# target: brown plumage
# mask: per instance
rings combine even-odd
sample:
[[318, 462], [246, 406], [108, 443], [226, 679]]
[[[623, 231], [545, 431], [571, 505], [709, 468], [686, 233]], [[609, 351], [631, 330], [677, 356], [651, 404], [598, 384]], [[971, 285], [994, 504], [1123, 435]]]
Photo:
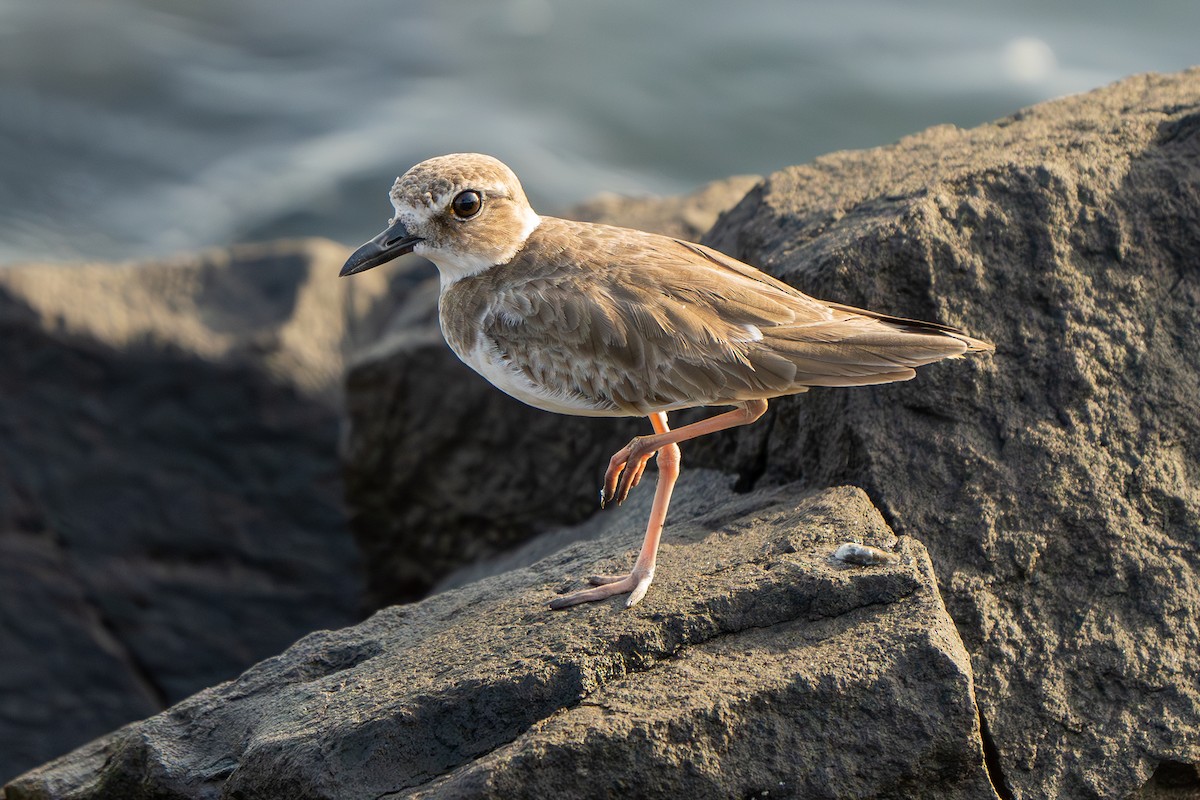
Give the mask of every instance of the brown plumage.
[[697, 406], [729, 405], [801, 392], [812, 386], [854, 386], [913, 378], [915, 367], [948, 357], [989, 349], [989, 345], [952, 328], [893, 317], [818, 300], [710, 248], [644, 232], [545, 217], [516, 257], [505, 264], [453, 283], [442, 296], [442, 319], [447, 340], [456, 352], [469, 353], [479, 335], [487, 338], [510, 364], [532, 382], [570, 394], [595, 408], [595, 415], [641, 415]]
[[[628, 592], [630, 606], [642, 599], [652, 579], [658, 542], [678, 467], [678, 442], [755, 420], [765, 412], [766, 400], [816, 387], [859, 386], [912, 379], [916, 366], [994, 348], [954, 328], [816, 300], [750, 266], [704, 246], [640, 231], [535, 215], [512, 171], [487, 155], [461, 154], [425, 161], [398, 179], [391, 195], [397, 214], [390, 228], [352, 254], [341, 274], [353, 274], [413, 250], [433, 260], [441, 274], [440, 320], [447, 342], [461, 359], [501, 389], [534, 406], [561, 413], [597, 416], [643, 415], [650, 418], [656, 434], [635, 439], [612, 458], [606, 476], [601, 499], [621, 501], [639, 481], [649, 457], [659, 454], [659, 485], [641, 554], [630, 575], [592, 579], [595, 587], [554, 600], [557, 608]], [[736, 409], [675, 430], [668, 427], [665, 413], [678, 408], [732, 405]]]

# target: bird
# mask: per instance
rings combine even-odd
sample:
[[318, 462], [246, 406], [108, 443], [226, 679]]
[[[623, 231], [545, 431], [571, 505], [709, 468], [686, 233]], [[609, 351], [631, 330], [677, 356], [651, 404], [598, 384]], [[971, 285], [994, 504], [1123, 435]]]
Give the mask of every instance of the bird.
[[[647, 416], [654, 433], [635, 437], [609, 459], [600, 494], [600, 504], [622, 503], [639, 483], [650, 458], [657, 458], [657, 485], [641, 549], [629, 573], [588, 577], [589, 587], [553, 598], [553, 610], [627, 594], [626, 608], [643, 600], [654, 578], [657, 553], [680, 463], [680, 442], [757, 421], [766, 412], [769, 400], [819, 387], [850, 387], [910, 380], [917, 367], [948, 358], [995, 350], [993, 345], [950, 326], [898, 317], [814, 298], [752, 266], [704, 245], [638, 230], [539, 215], [533, 210], [515, 173], [498, 159], [478, 153], [455, 153], [422, 161], [397, 178], [389, 194], [395, 212], [384, 231], [351, 253], [339, 275], [358, 274], [411, 252], [431, 260], [439, 271], [439, 321], [446, 343], [463, 362], [504, 392], [538, 409], [564, 414], [600, 417]], [[671, 429], [667, 413], [695, 407], [732, 407], [690, 424]]]

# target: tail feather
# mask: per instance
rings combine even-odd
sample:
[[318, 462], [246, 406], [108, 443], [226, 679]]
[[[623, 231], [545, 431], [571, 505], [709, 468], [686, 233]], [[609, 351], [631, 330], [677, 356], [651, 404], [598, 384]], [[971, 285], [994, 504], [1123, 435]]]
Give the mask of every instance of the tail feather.
[[995, 350], [994, 344], [970, 336], [962, 330], [937, 323], [898, 317], [836, 303], [826, 303], [830, 308], [880, 321], [908, 333], [921, 333], [945, 336], [961, 341], [966, 345], [965, 352], [991, 352]]
[[[764, 329], [764, 344], [777, 357], [787, 361], [796, 370], [790, 382], [794, 386], [848, 386], [886, 383], [911, 379], [915, 368], [948, 358], [957, 358], [967, 353], [992, 351], [994, 346], [949, 326], [880, 314], [847, 306], [829, 304], [832, 309], [846, 316], [830, 321], [791, 326], [785, 325]], [[760, 367], [752, 356], [755, 368]]]

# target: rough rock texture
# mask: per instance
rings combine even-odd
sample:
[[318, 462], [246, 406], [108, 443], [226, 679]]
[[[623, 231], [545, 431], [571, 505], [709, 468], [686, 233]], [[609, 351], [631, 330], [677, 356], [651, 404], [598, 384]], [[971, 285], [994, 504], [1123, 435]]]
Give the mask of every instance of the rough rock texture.
[[389, 277], [354, 285], [334, 280], [346, 250], [326, 241], [232, 249], [155, 264], [38, 264], [0, 268], [0, 779], [8, 778], [130, 720], [141, 718], [237, 672], [318, 627], [346, 625], [357, 619], [360, 590], [357, 555], [347, 531], [336, 457], [341, 350], [351, 333], [347, 321], [369, 324], [371, 299], [383, 296]]
[[[372, 568], [368, 572], [368, 591], [373, 604], [411, 600], [424, 595], [437, 579], [459, 566], [494, 554], [556, 524], [581, 520], [594, 510], [606, 459], [636, 433], [650, 432], [646, 421], [567, 418], [530, 408], [494, 389], [454, 357], [440, 335], [436, 319], [437, 277], [431, 267], [426, 281], [404, 293], [390, 335], [357, 357], [347, 378], [348, 428], [345, 451], [347, 496], [356, 538]], [[744, 195], [756, 179], [740, 177], [714, 183], [686, 196], [657, 201], [604, 198], [582, 205], [567, 215], [592, 221], [636, 226], [694, 238]]]
[[124, 728], [10, 784], [6, 799], [85, 798], [478, 798], [614, 796], [624, 792], [636, 797], [995, 798], [984, 765], [967, 656], [940, 601], [926, 552], [911, 536], [899, 543], [900, 565], [850, 568], [828, 558], [846, 537], [889, 548], [896, 540], [861, 490], [844, 487], [804, 496], [792, 486], [733, 496], [724, 475], [694, 471], [681, 480], [672, 539], [663, 549], [656, 588], [641, 606], [626, 612], [617, 601], [552, 613], [544, 604], [574, 576], [629, 563], [650, 501], [647, 494], [586, 532], [596, 536], [535, 564], [406, 606], [388, 608], [354, 628], [310, 635], [282, 654], [149, 720]]
[[[942, 591], [971, 656], [1001, 792], [1013, 797], [1123, 797], [1177, 783], [1194, 796], [1200, 753], [1200, 469], [1200, 348], [1196, 347], [1200, 281], [1200, 70], [1134, 78], [1094, 92], [1041, 105], [977, 129], [935, 128], [886, 148], [833, 155], [773, 175], [716, 225], [705, 241], [780, 276], [813, 295], [963, 327], [998, 344], [994, 358], [934, 364], [910, 383], [850, 390], [820, 390], [776, 402], [760, 424], [685, 445], [684, 467], [701, 463], [739, 472], [742, 486], [796, 480], [813, 487], [850, 483], [864, 487], [898, 531], [927, 541]], [[359, 537], [372, 530], [386, 543], [413, 525], [424, 543], [461, 529], [501, 544], [528, 528], [522, 508], [542, 519], [566, 519], [588, 507], [607, 457], [631, 432], [602, 421], [567, 420], [520, 409], [432, 345], [401, 349], [350, 377], [356, 430], [384, 432], [377, 449], [351, 447], [352, 499]], [[371, 586], [420, 587], [395, 559], [371, 558]], [[399, 448], [397, 431], [435, 431], [433, 445], [468, 446], [464, 452]], [[408, 486], [435, 491], [449, 485], [433, 510], [413, 511]], [[431, 403], [410, 387], [424, 375], [434, 375], [442, 396]], [[397, 483], [385, 485], [377, 477], [392, 464], [402, 465]], [[400, 385], [388, 407], [369, 393]], [[444, 555], [430, 561], [435, 575], [456, 560]], [[462, 556], [476, 553], [453, 539]]]
[[968, 131], [940, 127], [874, 152], [833, 155], [774, 175], [724, 219], [709, 241], [818, 295], [962, 326], [998, 344], [994, 360], [937, 366], [910, 383], [870, 391], [822, 392], [778, 403], [767, 437], [747, 431], [741, 444], [758, 443], [760, 461], [741, 464], [774, 480], [803, 479], [811, 485], [848, 482], [865, 488], [899, 532], [919, 535], [929, 548], [948, 607], [971, 654], [982, 708], [1008, 789], [1017, 797], [1127, 797], [1164, 762], [1200, 763], [1200, 350], [1197, 345], [1200, 291], [1200, 69], [1182, 75], [1137, 77], [1100, 91], [1028, 109], [1005, 121]]

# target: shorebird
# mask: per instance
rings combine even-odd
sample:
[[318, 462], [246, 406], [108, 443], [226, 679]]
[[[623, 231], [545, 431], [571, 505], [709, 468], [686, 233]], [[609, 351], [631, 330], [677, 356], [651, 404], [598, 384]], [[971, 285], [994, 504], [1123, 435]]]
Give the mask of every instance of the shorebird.
[[[386, 230], [354, 251], [339, 274], [356, 274], [413, 251], [435, 263], [440, 275], [439, 320], [446, 341], [460, 359], [505, 393], [539, 409], [578, 416], [647, 416], [655, 433], [634, 438], [609, 460], [601, 492], [601, 504], [622, 502], [641, 479], [649, 458], [657, 456], [657, 488], [640, 554], [628, 575], [589, 577], [592, 587], [554, 598], [549, 606], [558, 609], [627, 593], [628, 608], [643, 599], [654, 577], [657, 551], [680, 462], [679, 442], [756, 421], [766, 412], [768, 400], [818, 387], [862, 386], [912, 379], [915, 367], [966, 353], [990, 351], [994, 346], [949, 326], [896, 317], [813, 298], [747, 264], [702, 245], [636, 230], [537, 215], [529, 203], [516, 175], [499, 160], [480, 154], [452, 154], [423, 161], [396, 180], [389, 194], [395, 213]], [[733, 406], [732, 410], [671, 430], [667, 412], [701, 406]]]

